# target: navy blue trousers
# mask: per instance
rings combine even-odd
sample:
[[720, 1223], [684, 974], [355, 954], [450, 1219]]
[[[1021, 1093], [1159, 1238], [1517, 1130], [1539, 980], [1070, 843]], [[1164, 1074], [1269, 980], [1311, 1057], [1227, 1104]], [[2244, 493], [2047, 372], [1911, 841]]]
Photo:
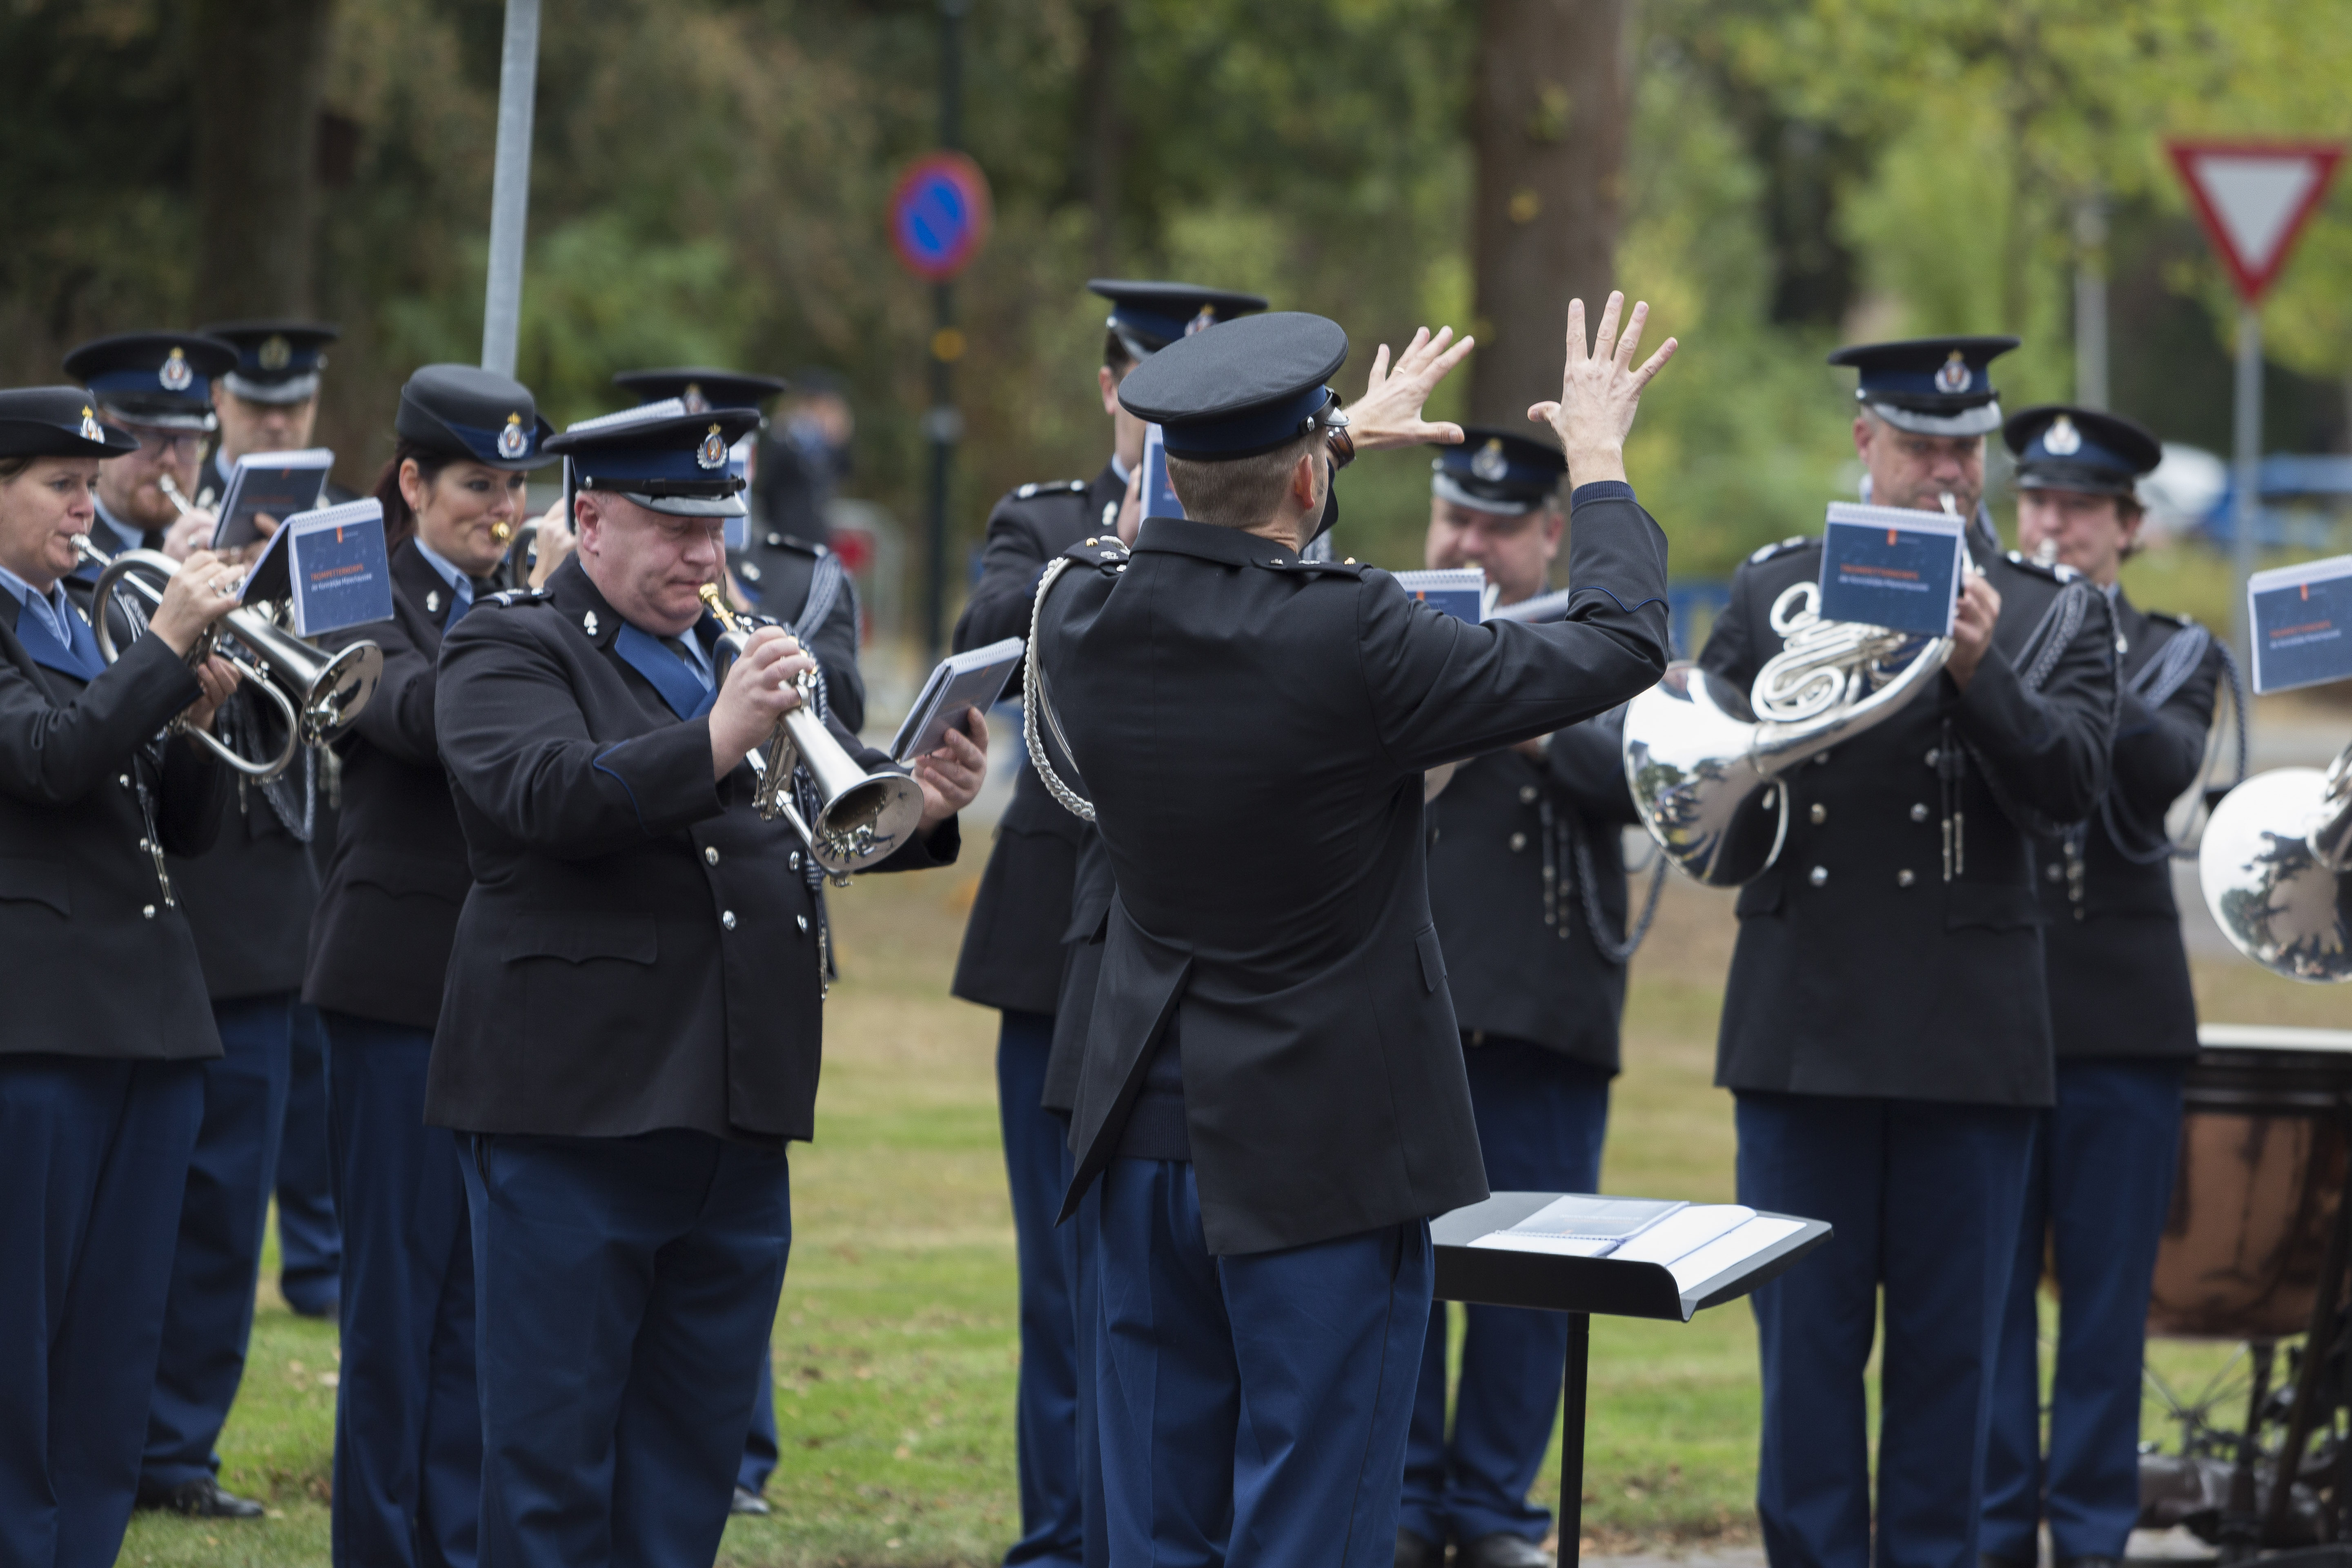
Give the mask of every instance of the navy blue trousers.
[[331, 1512], [332, 1561], [341, 1568], [471, 1568], [476, 1560], [481, 1484], [481, 1411], [476, 1378], [475, 1274], [461, 1152], [457, 1135], [423, 1121], [432, 1032], [338, 1013], [329, 1015], [331, 1149], [335, 1157], [334, 1207], [344, 1217], [340, 1364]]
[[282, 993], [212, 1004], [225, 1057], [204, 1064], [204, 1117], [188, 1168], [142, 1463], [143, 1480], [173, 1489], [217, 1471], [215, 1447], [241, 1381], [252, 1324], [259, 1268], [288, 1093], [293, 994]]
[[1083, 1556], [1084, 1521], [1078, 1464], [1077, 1319], [1076, 1313], [1076, 1232], [1055, 1224], [1074, 1173], [1066, 1118], [1040, 1106], [1054, 1027], [1053, 1015], [1006, 1010], [1002, 1016], [997, 1067], [1002, 1138], [1015, 1227], [1021, 1351], [1016, 1399], [1016, 1451], [1023, 1532], [1003, 1560], [1011, 1568], [1035, 1563], [1076, 1565]]
[[[1737, 1100], [1738, 1200], [1752, 1206], [1832, 1222], [1832, 1243], [1754, 1294], [1764, 1393], [1757, 1507], [1773, 1568], [1975, 1568], [1984, 1447], [1992, 1405], [1992, 1372], [2012, 1262], [2035, 1112], [2020, 1108], [1873, 1099], [1741, 1093]], [[1885, 1336], [1882, 1367], [1874, 1549], [1864, 1384], [1883, 1288]]]
[[297, 1000], [291, 1016], [289, 1092], [276, 1180], [281, 1293], [294, 1311], [313, 1317], [334, 1314], [340, 1279], [341, 1243], [333, 1204], [334, 1169], [329, 1148], [326, 1027], [317, 1008]]
[[[1424, 1343], [1407, 1452], [1400, 1525], [1433, 1542], [1467, 1542], [1502, 1532], [1540, 1542], [1550, 1530], [1550, 1511], [1527, 1501], [1558, 1421], [1568, 1337], [1568, 1318], [1558, 1312], [1469, 1305], [1451, 1441], [1446, 1427], [1446, 1313], [1433, 1310]], [[1594, 1192], [1598, 1188], [1611, 1075], [1526, 1041], [1493, 1039], [1465, 1047], [1465, 1059], [1488, 1184], [1496, 1191]]]
[[[2001, 1339], [1987, 1465], [1981, 1551], [2029, 1562], [2038, 1555], [2038, 1525], [2047, 1518], [2056, 1559], [2123, 1555], [2139, 1510], [2138, 1447], [2145, 1331], [2152, 1274], [2174, 1184], [2180, 1138], [2185, 1061], [2061, 1060], [2056, 1108], [2039, 1116]], [[2047, 1238], [2054, 1262], [2061, 1307], [2046, 1463], [2043, 1458], [2038, 1379], [2036, 1292]]]
[[1416, 1222], [1279, 1252], [1218, 1258], [1206, 1252], [1193, 1168], [1189, 1163], [1114, 1159], [1099, 1183], [1097, 1405], [1109, 1561], [1122, 1568], [1384, 1568], [1392, 1562], [1407, 1429], [1432, 1298], [1433, 1261], [1426, 1222]]
[[156, 1364], [175, 1227], [204, 1100], [202, 1064], [103, 1060], [41, 1055], [0, 1055], [0, 1561], [17, 1568], [111, 1568], [135, 1500], [142, 1436]]
[[751, 1422], [739, 1466], [736, 1484], [754, 1493], [761, 1493], [778, 1463], [780, 1452], [774, 1402], [772, 1342], [763, 1352], [755, 1392]]
[[677, 1130], [620, 1139], [474, 1136], [464, 1168], [473, 1232], [484, 1456], [479, 1562], [486, 1568], [543, 1568], [710, 1563], [719, 1550], [751, 1411], [754, 1376], [774, 1321], [790, 1242], [789, 1169], [783, 1151]]

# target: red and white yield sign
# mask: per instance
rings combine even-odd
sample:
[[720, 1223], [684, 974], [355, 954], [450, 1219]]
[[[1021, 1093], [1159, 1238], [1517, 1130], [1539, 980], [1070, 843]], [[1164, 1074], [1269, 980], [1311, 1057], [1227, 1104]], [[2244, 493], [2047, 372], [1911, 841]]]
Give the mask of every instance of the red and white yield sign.
[[2241, 298], [2250, 306], [2258, 302], [2280, 270], [2305, 225], [2320, 202], [2345, 149], [2341, 143], [2270, 142], [2185, 140], [2168, 142], [2168, 151], [2190, 193], [2207, 231], [2230, 268]]

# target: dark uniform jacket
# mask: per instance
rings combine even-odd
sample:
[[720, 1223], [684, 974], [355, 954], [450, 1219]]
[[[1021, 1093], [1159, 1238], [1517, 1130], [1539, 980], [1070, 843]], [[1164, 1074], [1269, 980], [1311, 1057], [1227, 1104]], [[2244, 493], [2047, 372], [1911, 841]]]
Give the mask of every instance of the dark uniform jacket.
[[394, 601], [393, 620], [331, 634], [319, 640], [330, 650], [373, 639], [384, 654], [383, 672], [372, 699], [337, 747], [342, 757], [342, 826], [333, 848], [312, 932], [303, 998], [315, 1005], [428, 1031], [437, 1020], [458, 913], [472, 881], [464, 838], [436, 742], [436, 663], [456, 596], [412, 538], [394, 551], [390, 563]]
[[1110, 1159], [1169, 1024], [1181, 1051], [1182, 1110], [1210, 1251], [1227, 1256], [1294, 1247], [1435, 1215], [1487, 1195], [1453, 1005], [1424, 879], [1422, 771], [1590, 718], [1654, 681], [1666, 663], [1665, 539], [1621, 485], [1578, 508], [1570, 572], [1581, 592], [1567, 622], [1471, 626], [1413, 601], [1387, 573], [1344, 563], [1301, 563], [1290, 550], [1225, 527], [1165, 517], [1146, 520], [1130, 563], [1117, 546], [1072, 553], [1111, 560], [1072, 570], [1051, 598], [1038, 647], [1078, 770], [1092, 792], [1116, 883], [1072, 1132], [1079, 1163], [1068, 1206]]
[[[758, 816], [749, 764], [713, 783], [708, 718], [682, 720], [614, 646], [623, 624], [574, 558], [553, 574], [544, 593], [495, 595], [448, 632], [443, 647], [434, 708], [441, 754], [451, 777], [474, 879], [461, 912], [428, 1076], [426, 1120], [464, 1131], [614, 1137], [673, 1127], [757, 1140], [808, 1139], [819, 1068], [824, 926], [798, 839], [786, 821]], [[953, 821], [899, 849], [885, 869], [951, 863], [959, 843]], [[834, 733], [869, 772], [892, 765], [835, 724]]]
[[[823, 669], [827, 702], [834, 716], [853, 734], [863, 728], [866, 699], [859, 665], [860, 624], [854, 583], [830, 549], [774, 528], [760, 530], [755, 520], [749, 548], [730, 553], [730, 565], [761, 613], [794, 629]], [[828, 580], [824, 605], [812, 605], [810, 595], [821, 574]], [[814, 626], [806, 624], [815, 609]]]
[[[1740, 927], [1719, 1026], [1717, 1083], [1736, 1089], [2033, 1106], [2052, 1104], [2054, 1080], [2040, 925], [2029, 838], [2002, 804], [2061, 823], [2083, 818], [2104, 788], [2116, 704], [2114, 622], [2103, 597], [2084, 584], [2084, 616], [2038, 691], [2029, 689], [2015, 661], [2064, 588], [2059, 572], [1992, 552], [1970, 542], [2002, 605], [1992, 644], [1964, 693], [1948, 674], [1876, 727], [1781, 775], [1790, 797], [1787, 837], [1773, 865], [1738, 892]], [[1699, 662], [1747, 694], [1759, 668], [1782, 646], [1768, 617], [1777, 597], [1792, 584], [1819, 579], [1819, 540], [1767, 547], [1741, 566]], [[1954, 845], [1950, 879], [1944, 878], [1947, 818]]]
[[[1055, 1011], [1055, 1025], [1041, 1100], [1044, 1109], [1067, 1115], [1075, 1110], [1096, 992], [1116, 889], [1109, 856], [1099, 833], [1083, 823], [1072, 890], [1070, 921], [1063, 934], [1064, 967]], [[1076, 785], [1084, 794], [1082, 778]]]
[[[1062, 938], [1071, 920], [1071, 895], [1081, 823], [1054, 802], [1024, 756], [970, 915], [951, 990], [959, 998], [998, 1009], [1049, 1014], [1056, 1009], [1063, 968]], [[1048, 562], [1087, 537], [1113, 536], [1126, 483], [1108, 463], [1094, 480], [1023, 485], [1001, 500], [991, 515], [982, 556], [982, 573], [954, 630], [952, 647], [960, 652], [1010, 637], [1027, 637], [1037, 580]], [[1021, 674], [1016, 667], [1008, 689], [1018, 691]]]
[[1488, 1035], [1528, 1041], [1592, 1067], [1616, 1072], [1627, 971], [1603, 952], [1591, 929], [1580, 877], [1589, 866], [1608, 942], [1622, 942], [1628, 913], [1620, 827], [1637, 823], [1621, 758], [1622, 711], [1561, 730], [1550, 738], [1541, 763], [1512, 750], [1495, 752], [1463, 764], [1427, 811], [1429, 902], [1444, 950], [1458, 1023], [1474, 1047]]
[[[2112, 599], [2121, 644], [2120, 698], [2110, 781], [2101, 806], [2074, 835], [2040, 838], [2036, 845], [2053, 1036], [2057, 1058], [2187, 1058], [2198, 1050], [2196, 1008], [2174, 895], [2165, 816], [2174, 801], [2195, 782], [2201, 765], [2222, 661], [2218, 646], [2191, 622], [2138, 610], [2119, 593]], [[2193, 670], [2160, 707], [2151, 707], [2143, 694], [2176, 637], [2204, 644]], [[2118, 848], [2117, 833], [2134, 855]]]
[[117, 663], [87, 683], [45, 637], [35, 641], [39, 658], [16, 634], [24, 605], [0, 594], [0, 945], [12, 982], [0, 1017], [0, 1054], [44, 1053], [86, 1058], [185, 1059], [218, 1057], [221, 1049], [185, 910], [169, 896], [154, 841], [181, 855], [201, 855], [217, 832], [226, 796], [223, 769], [185, 737], [159, 742], [159, 731], [202, 693], [194, 676], [167, 645], [150, 636], [127, 642]]

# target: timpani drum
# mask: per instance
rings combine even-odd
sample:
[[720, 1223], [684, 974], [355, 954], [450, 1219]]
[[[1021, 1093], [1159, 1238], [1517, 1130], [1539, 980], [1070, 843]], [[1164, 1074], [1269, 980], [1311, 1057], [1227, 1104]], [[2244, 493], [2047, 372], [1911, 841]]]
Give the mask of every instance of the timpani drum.
[[2342, 1204], [2352, 1154], [2346, 1134], [2346, 1108], [2352, 1105], [2352, 1031], [2217, 1024], [2200, 1027], [2200, 1051], [2188, 1073], [2179, 1173], [2155, 1270], [2147, 1331], [2153, 1336], [2261, 1341], [2286, 1338], [2310, 1330], [2329, 1238]]

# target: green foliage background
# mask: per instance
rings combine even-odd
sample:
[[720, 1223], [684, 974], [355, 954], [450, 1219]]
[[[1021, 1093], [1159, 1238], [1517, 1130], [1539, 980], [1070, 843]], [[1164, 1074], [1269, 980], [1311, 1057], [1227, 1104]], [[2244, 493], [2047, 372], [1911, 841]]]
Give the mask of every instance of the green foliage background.
[[[2013, 405], [2071, 393], [2072, 212], [2095, 195], [2112, 214], [2116, 402], [2173, 437], [2226, 447], [2228, 295], [2163, 158], [2162, 137], [2189, 132], [2340, 135], [2352, 129], [2352, 35], [2332, 0], [1644, 0], [1631, 41], [1637, 86], [1619, 272], [1686, 350], [1650, 403], [1632, 456], [1644, 495], [1675, 527], [1678, 574], [1718, 576], [1753, 544], [1804, 526], [1845, 482], [1844, 388], [1820, 354], [1860, 332], [2012, 331], [2029, 339], [2000, 377]], [[1372, 346], [1428, 321], [1472, 328], [1466, 118], [1476, 0], [1121, 0], [1117, 202], [1102, 212], [1088, 200], [1087, 0], [974, 0], [968, 26], [967, 142], [995, 184], [997, 229], [959, 291], [971, 349], [957, 373], [968, 426], [955, 501], [959, 563], [997, 492], [1025, 479], [1090, 474], [1105, 443], [1090, 385], [1102, 309], [1080, 287], [1097, 266], [1245, 287], [1343, 321], [1358, 342], [1349, 392]], [[613, 369], [690, 360], [843, 372], [861, 416], [858, 489], [912, 519], [919, 492], [929, 294], [889, 255], [882, 210], [895, 172], [935, 136], [936, 11], [915, 0], [546, 0], [521, 372], [559, 422], [614, 407]], [[184, 8], [159, 0], [0, 0], [0, 376], [48, 381], [62, 348], [94, 332], [192, 320], [188, 139], [214, 86], [188, 79]], [[317, 229], [319, 311], [344, 324], [321, 437], [346, 455], [346, 481], [372, 479], [400, 379], [419, 362], [477, 353], [501, 8], [494, 0], [339, 0], [325, 98], [337, 147]], [[2352, 178], [2340, 183], [2270, 309], [2274, 447], [2341, 448], [2352, 366]], [[1350, 550], [1377, 560], [1410, 559], [1422, 514], [1422, 459], [1402, 453], [1365, 462], [1344, 486]]]

